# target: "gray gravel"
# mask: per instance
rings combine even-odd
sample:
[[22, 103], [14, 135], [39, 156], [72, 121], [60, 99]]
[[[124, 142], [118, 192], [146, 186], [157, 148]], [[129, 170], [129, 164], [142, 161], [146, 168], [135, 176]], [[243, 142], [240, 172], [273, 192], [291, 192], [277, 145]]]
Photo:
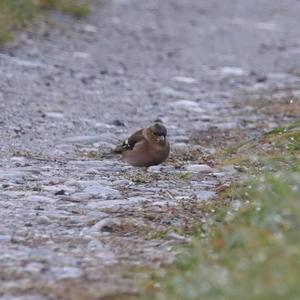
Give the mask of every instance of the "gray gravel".
[[[189, 239], [172, 232], [172, 228], [187, 221], [182, 217], [173, 218], [168, 221], [156, 217], [185, 203], [211, 201], [216, 196], [216, 187], [228, 184], [237, 174], [231, 166], [222, 169], [211, 160], [203, 161], [203, 156], [211, 157], [218, 149], [218, 145], [227, 145], [226, 132], [238, 129], [251, 136], [290, 120], [294, 115], [267, 115], [250, 102], [249, 98], [276, 102], [285, 97], [298, 102], [300, 94], [300, 2], [295, 0], [283, 1], [270, 1], [230, 0], [226, 1], [172, 0], [124, 0], [94, 1], [93, 3], [93, 14], [81, 22], [55, 13], [48, 22], [19, 35], [15, 42], [2, 49], [0, 55], [0, 127], [0, 218], [0, 299], [96, 299], [117, 293], [136, 292], [131, 280], [122, 275], [121, 266], [155, 266], [172, 261], [173, 255], [170, 246]], [[116, 143], [133, 131], [148, 124], [156, 118], [162, 118], [169, 130], [173, 157], [163, 165], [141, 170], [128, 166], [117, 157], [105, 156]], [[171, 229], [166, 238], [147, 239], [133, 230], [147, 225], [138, 215], [146, 207], [154, 213], [157, 231], [163, 226]]]

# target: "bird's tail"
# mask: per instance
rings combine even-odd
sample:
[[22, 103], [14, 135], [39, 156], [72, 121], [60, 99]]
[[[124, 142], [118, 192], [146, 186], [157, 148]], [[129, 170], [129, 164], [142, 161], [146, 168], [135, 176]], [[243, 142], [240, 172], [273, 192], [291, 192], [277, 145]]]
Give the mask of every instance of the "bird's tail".
[[121, 154], [125, 150], [129, 148], [128, 141], [126, 141], [128, 140], [124, 141], [120, 144], [115, 147], [116, 148], [111, 151], [115, 154]]

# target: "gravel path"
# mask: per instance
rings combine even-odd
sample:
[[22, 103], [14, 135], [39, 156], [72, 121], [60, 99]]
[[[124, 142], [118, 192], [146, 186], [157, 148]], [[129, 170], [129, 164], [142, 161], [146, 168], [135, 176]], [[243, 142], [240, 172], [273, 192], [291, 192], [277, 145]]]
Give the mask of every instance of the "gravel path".
[[[263, 103], [298, 104], [300, 95], [300, 1], [268, 1], [232, 0], [228, 1], [170, 0], [124, 0], [94, 1], [93, 3], [93, 14], [82, 21], [77, 21], [66, 16], [58, 15], [23, 34], [12, 44], [0, 52], [0, 127], [0, 185], [0, 300], [85, 299], [109, 299], [110, 296], [135, 293], [136, 287], [128, 273], [129, 269], [141, 270], [147, 266], [156, 267], [173, 260], [172, 245], [187, 241], [188, 237], [175, 233], [175, 229], [206, 221], [201, 211], [202, 202], [213, 201], [217, 192], [237, 176], [233, 166], [221, 167], [213, 156], [220, 146], [234, 143], [241, 137], [251, 136], [285, 122], [296, 116], [294, 110], [272, 114], [266, 109], [261, 109]], [[172, 146], [172, 157], [162, 166], [140, 169], [130, 167], [115, 157], [108, 157], [104, 154], [129, 133], [147, 124], [160, 117], [168, 127]]]

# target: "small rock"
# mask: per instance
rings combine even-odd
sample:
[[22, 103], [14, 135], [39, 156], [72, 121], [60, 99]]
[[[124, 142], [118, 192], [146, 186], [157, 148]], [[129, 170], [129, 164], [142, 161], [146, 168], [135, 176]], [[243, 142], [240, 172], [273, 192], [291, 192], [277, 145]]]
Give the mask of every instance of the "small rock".
[[78, 136], [67, 138], [66, 137], [65, 142], [70, 143], [88, 144], [93, 144], [95, 142], [99, 141], [101, 138], [101, 136], [97, 135], [95, 136]]
[[223, 167], [223, 172], [227, 174], [228, 175], [232, 175], [238, 172], [237, 171], [237, 170], [235, 166], [231, 165], [228, 165]]
[[147, 171], [150, 173], [157, 173], [161, 172], [161, 166], [158, 166], [154, 165], [156, 166], [151, 166], [147, 168]]
[[108, 199], [113, 199], [120, 198], [121, 196], [119, 192], [119, 191], [116, 190], [109, 187], [104, 186], [100, 185], [94, 185], [86, 187], [83, 191], [83, 193], [85, 193], [92, 197], [98, 197]]
[[96, 252], [102, 251], [104, 250], [104, 246], [100, 241], [96, 240], [91, 240], [93, 241], [90, 241], [87, 247], [89, 251]]
[[11, 236], [7, 235], [1, 235], [0, 233], [0, 242], [7, 242], [11, 240]]
[[97, 33], [97, 28], [95, 26], [87, 24], [86, 24], [82, 26], [82, 30], [89, 33]]
[[123, 205], [127, 204], [127, 201], [121, 200], [103, 200], [99, 201], [100, 200], [96, 201], [88, 201], [86, 208], [92, 210], [100, 209], [117, 208], [121, 206], [119, 205]]
[[172, 232], [168, 234], [167, 237], [167, 238], [176, 240], [184, 242], [187, 242], [191, 240], [187, 238], [174, 232]]
[[199, 106], [195, 101], [189, 100], [181, 100], [177, 101], [173, 103], [172, 104], [178, 107], [187, 108], [198, 108]]
[[196, 79], [189, 77], [180, 76], [176, 76], [175, 78], [174, 76], [174, 80], [178, 82], [188, 84], [192, 84], [197, 83]]
[[198, 195], [196, 195], [198, 200], [205, 201], [209, 200], [215, 196], [216, 194], [215, 192], [211, 191], [201, 191], [196, 194]]
[[180, 98], [185, 96], [185, 93], [182, 92], [169, 87], [165, 87], [160, 90], [161, 94], [162, 94], [169, 97]]
[[173, 165], [164, 165], [166, 166], [161, 166], [161, 171], [168, 173], [174, 172], [175, 168]]
[[28, 264], [27, 264], [25, 268], [23, 268], [27, 271], [26, 272], [37, 274], [40, 274], [42, 269], [43, 269], [44, 265], [42, 263], [38, 262], [32, 262]]
[[37, 219], [37, 224], [40, 225], [47, 225], [51, 223], [50, 219], [46, 216], [39, 216]]
[[222, 68], [221, 68], [220, 72], [224, 75], [240, 76], [245, 75], [246, 72], [242, 69], [237, 67], [224, 67]]
[[0, 181], [5, 180], [5, 181], [9, 181], [15, 183], [24, 182], [24, 180], [25, 174], [21, 172], [17, 171], [6, 170], [4, 171], [0, 171]]
[[233, 200], [230, 204], [231, 208], [235, 211], [238, 211], [242, 206], [242, 202], [239, 200]]
[[225, 172], [224, 172], [216, 172], [212, 174], [212, 175], [217, 178], [221, 178], [227, 175], [226, 174]]
[[56, 194], [53, 194], [57, 196], [58, 195], [65, 195], [66, 193], [67, 192], [63, 189], [61, 190], [60, 190], [54, 193]]
[[211, 172], [214, 170], [211, 167], [205, 164], [195, 164], [191, 165], [185, 166], [185, 168], [188, 172], [197, 173], [206, 173]]
[[90, 57], [89, 53], [85, 52], [80, 52], [76, 51], [78, 52], [73, 52], [73, 56], [77, 58], [86, 59]]
[[172, 149], [175, 151], [186, 151], [188, 149], [189, 145], [185, 143], [181, 142], [180, 143], [176, 143], [172, 144]]
[[91, 227], [89, 231], [92, 232], [112, 232], [114, 227], [116, 226], [120, 226], [121, 224], [120, 220], [115, 218], [107, 218], [100, 221]]
[[43, 205], [47, 204], [51, 204], [55, 203], [57, 199], [50, 198], [45, 196], [31, 195], [33, 196], [29, 196], [25, 198], [24, 197], [24, 201], [28, 201], [33, 202], [37, 204], [41, 204]]
[[129, 180], [125, 179], [119, 179], [114, 181], [113, 180], [113, 185], [116, 186], [128, 186], [133, 184], [133, 182]]
[[64, 198], [65, 201], [73, 202], [75, 203], [79, 203], [85, 200], [88, 200], [89, 199], [89, 195], [85, 193], [75, 193], [70, 196]]
[[178, 143], [188, 143], [190, 139], [189, 137], [184, 135], [179, 135], [181, 136], [176, 136], [174, 139], [175, 142]]
[[48, 261], [52, 260], [55, 255], [55, 254], [52, 250], [43, 248], [38, 248], [31, 250], [28, 252], [28, 256], [30, 260], [31, 259], [43, 261], [48, 260]]
[[78, 268], [74, 267], [65, 267], [62, 269], [58, 269], [56, 273], [56, 278], [61, 279], [77, 278], [81, 276], [82, 274], [82, 270]]
[[45, 115], [46, 117], [54, 119], [64, 119], [64, 115], [63, 113], [55, 112], [46, 112]]
[[125, 127], [125, 123], [117, 119], [113, 121], [112, 124], [112, 125]]

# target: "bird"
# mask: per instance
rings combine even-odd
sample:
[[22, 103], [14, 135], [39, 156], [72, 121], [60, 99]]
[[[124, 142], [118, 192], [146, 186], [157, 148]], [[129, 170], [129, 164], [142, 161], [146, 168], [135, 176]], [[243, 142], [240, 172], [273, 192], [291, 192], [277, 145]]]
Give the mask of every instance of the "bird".
[[157, 165], [162, 163], [168, 158], [170, 150], [170, 146], [167, 137], [167, 130], [165, 126], [157, 120], [154, 124], [146, 128], [143, 128], [137, 131], [115, 148], [114, 152], [121, 154], [123, 159], [128, 163], [133, 166], [140, 167], [148, 167], [153, 165]]

